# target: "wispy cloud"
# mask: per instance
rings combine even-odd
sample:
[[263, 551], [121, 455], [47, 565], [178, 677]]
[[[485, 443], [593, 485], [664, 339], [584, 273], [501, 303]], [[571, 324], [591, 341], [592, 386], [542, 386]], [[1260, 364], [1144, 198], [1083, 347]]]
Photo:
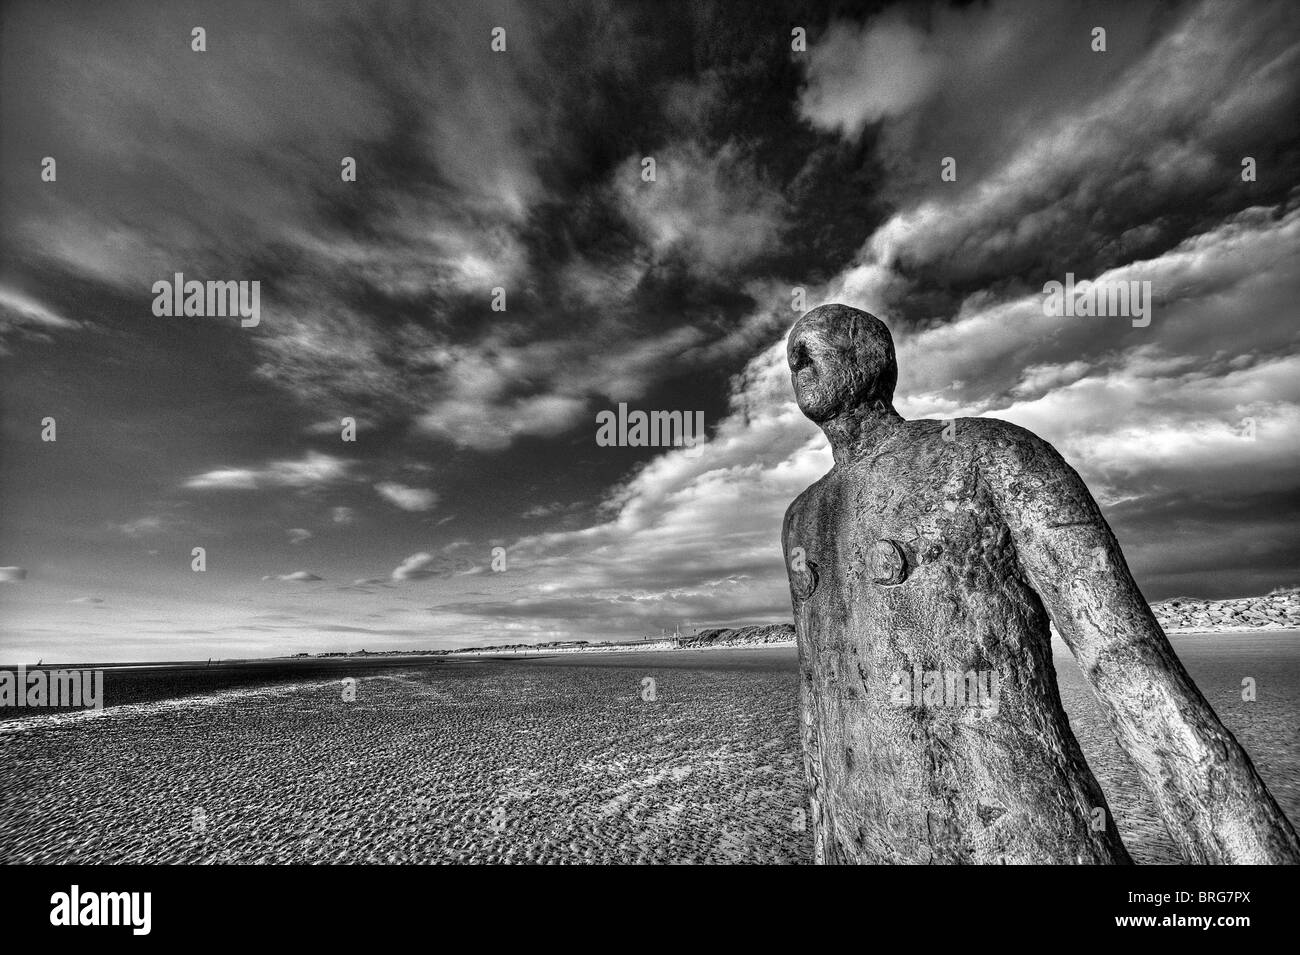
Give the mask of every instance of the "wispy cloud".
[[313, 488], [339, 482], [347, 477], [352, 466], [352, 462], [319, 452], [309, 452], [303, 459], [273, 461], [261, 467], [222, 468], [195, 475], [184, 482], [183, 487], [198, 490], [257, 490], [267, 488]]
[[[391, 579], [399, 581], [410, 581], [434, 578], [443, 578], [472, 569], [473, 564], [462, 557], [453, 556], [445, 547], [439, 555], [423, 552], [414, 554], [404, 560], [391, 574]], [[449, 550], [458, 549], [454, 547]]]
[[0, 355], [9, 354], [5, 344], [6, 339], [18, 337], [43, 343], [51, 343], [55, 340], [50, 333], [72, 330], [80, 327], [80, 323], [65, 317], [35, 299], [7, 286], [0, 285]]
[[311, 582], [320, 581], [324, 578], [308, 571], [296, 571], [288, 574], [263, 576], [262, 580], [272, 580], [294, 582]]
[[78, 327], [78, 323], [62, 316], [34, 299], [14, 289], [0, 284], [0, 330], [17, 326], [37, 327], [47, 329], [72, 329]]
[[385, 500], [404, 511], [413, 512], [422, 512], [430, 510], [437, 504], [438, 496], [433, 490], [410, 487], [393, 482], [383, 482], [376, 485], [375, 489]]

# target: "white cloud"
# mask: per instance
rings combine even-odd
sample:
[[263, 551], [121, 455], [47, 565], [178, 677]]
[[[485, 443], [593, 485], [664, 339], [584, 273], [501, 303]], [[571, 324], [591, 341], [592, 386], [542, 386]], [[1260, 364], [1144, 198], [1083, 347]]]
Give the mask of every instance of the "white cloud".
[[320, 581], [324, 578], [307, 571], [297, 571], [288, 574], [280, 575], [269, 575], [262, 578], [264, 580], [270, 580], [296, 582], [309, 582]]
[[80, 323], [66, 318], [38, 301], [8, 286], [0, 285], [0, 356], [10, 354], [4, 343], [7, 338], [16, 337], [44, 342], [53, 342], [50, 332], [74, 329], [80, 327]]
[[473, 564], [467, 558], [455, 556], [466, 547], [465, 542], [456, 542], [442, 548], [438, 554], [419, 552], [408, 557], [391, 572], [390, 579], [399, 581], [422, 580], [436, 577], [445, 578], [458, 574], [465, 574], [473, 571]]
[[639, 228], [652, 256], [659, 259], [671, 252], [682, 254], [685, 266], [711, 274], [740, 265], [776, 245], [787, 205], [779, 193], [763, 181], [736, 144], [728, 144], [716, 152], [707, 154], [695, 144], [682, 144], [655, 152], [656, 178], [653, 182], [642, 181], [642, 156], [629, 157], [614, 173], [613, 188], [626, 215]]
[[[1103, 70], [1086, 42], [1094, 13], [1086, 5], [1006, 1], [917, 14], [888, 11], [862, 28], [840, 22], [810, 51], [809, 82], [800, 103], [806, 117], [824, 127], [853, 130], [888, 113], [902, 112], [906, 119], [886, 123], [890, 185], [901, 211], [875, 232], [861, 253], [860, 270], [847, 272], [843, 284], [899, 292], [892, 268], [910, 271], [927, 266], [949, 279], [985, 282], [1015, 274], [1047, 250], [1059, 257], [1106, 254], [1121, 262], [1128, 249], [1157, 239], [1166, 227], [1160, 219], [1176, 199], [1192, 206], [1232, 187], [1238, 167], [1226, 168], [1216, 154], [1253, 140], [1294, 110], [1293, 86], [1283, 81], [1281, 63], [1295, 61], [1292, 20], [1284, 4], [1260, 5], [1246, 19], [1221, 4], [1203, 3], [1169, 15], [1177, 21], [1152, 43], [1139, 42], [1150, 33], [1149, 8], [1141, 4], [1106, 12], [1112, 44]], [[1065, 31], [1084, 38], [1061, 58], [1057, 45], [1040, 42]], [[895, 55], [907, 60], [916, 49], [942, 53], [897, 72], [891, 65]], [[940, 183], [938, 162], [945, 155], [958, 159], [957, 182]], [[881, 84], [884, 72], [899, 79]]]
[[15, 325], [35, 326], [47, 329], [71, 329], [79, 327], [79, 323], [58, 314], [48, 307], [21, 292], [7, 286], [0, 285], [0, 332]]
[[254, 490], [268, 488], [313, 488], [339, 482], [346, 478], [353, 463], [319, 452], [310, 452], [301, 460], [284, 460], [272, 462], [260, 468], [223, 468], [202, 473], [186, 480], [182, 486], [189, 489], [208, 490]]
[[421, 512], [431, 510], [436, 504], [439, 496], [431, 490], [408, 487], [394, 482], [384, 482], [375, 485], [375, 490], [386, 500], [403, 510], [413, 512]]
[[[730, 410], [707, 445], [671, 451], [651, 461], [611, 494], [606, 503], [609, 520], [584, 529], [525, 537], [510, 548], [510, 576], [524, 591], [508, 602], [488, 601], [482, 612], [529, 619], [542, 629], [577, 620], [592, 628], [636, 633], [666, 625], [679, 618], [745, 620], [757, 615], [778, 619], [786, 599], [779, 537], [781, 518], [791, 499], [830, 467], [830, 454], [818, 432], [798, 411], [789, 392], [782, 341], [753, 359], [735, 380]], [[475, 612], [467, 605], [457, 605], [464, 612]]]
[[151, 515], [118, 524], [110, 523], [111, 528], [118, 531], [129, 538], [134, 539], [161, 533], [168, 524], [162, 517]]
[[420, 552], [407, 558], [396, 568], [392, 572], [391, 577], [395, 580], [411, 580], [420, 579], [433, 575], [427, 570], [435, 560], [434, 556], [426, 552]]
[[419, 428], [427, 433], [447, 438], [458, 445], [484, 451], [505, 450], [518, 436], [527, 435], [547, 437], [563, 433], [582, 419], [586, 410], [586, 402], [580, 397], [545, 394], [504, 400], [500, 403], [453, 398], [437, 402], [418, 419]]
[[[1136, 262], [1097, 277], [1112, 281], [1145, 280], [1162, 290], [1149, 328], [1133, 328], [1127, 319], [1044, 317], [1041, 294], [1003, 300], [974, 296], [949, 323], [913, 331], [894, 327], [901, 372], [896, 403], [906, 417], [993, 416], [1024, 425], [1057, 445], [1107, 508], [1125, 503], [1159, 507], [1167, 495], [1192, 492], [1230, 498], [1248, 472], [1252, 493], [1283, 493], [1294, 484], [1294, 461], [1300, 458], [1300, 359], [1292, 355], [1291, 305], [1300, 293], [1291, 263], [1300, 251], [1300, 209], [1279, 217], [1260, 210], [1236, 216], [1148, 262]], [[523, 537], [510, 549], [512, 596], [443, 608], [453, 612], [519, 619], [537, 627], [562, 626], [574, 633], [638, 632], [682, 621], [749, 622], [785, 618], [789, 601], [778, 533], [789, 501], [831, 468], [830, 449], [793, 402], [782, 340], [755, 357], [733, 381], [729, 410], [708, 445], [671, 450], [654, 459], [606, 497], [607, 520], [582, 529]], [[1149, 530], [1132, 552], [1141, 572], [1153, 577], [1164, 569], [1160, 552], [1180, 545], [1178, 526]], [[1256, 417], [1256, 440], [1243, 439], [1240, 421]], [[1249, 315], [1250, 323], [1223, 321], [1222, 315]]]
[[567, 504], [559, 501], [553, 501], [548, 503], [533, 505], [523, 511], [519, 516], [527, 520], [537, 519], [570, 513], [583, 507], [586, 502], [580, 501]]
[[865, 125], [889, 116], [898, 116], [934, 92], [941, 78], [944, 52], [951, 54], [933, 33], [928, 35], [905, 21], [905, 12], [894, 8], [858, 27], [843, 21], [833, 24], [828, 33], [809, 50], [808, 83], [800, 104], [804, 115], [821, 128], [837, 129], [855, 137]]

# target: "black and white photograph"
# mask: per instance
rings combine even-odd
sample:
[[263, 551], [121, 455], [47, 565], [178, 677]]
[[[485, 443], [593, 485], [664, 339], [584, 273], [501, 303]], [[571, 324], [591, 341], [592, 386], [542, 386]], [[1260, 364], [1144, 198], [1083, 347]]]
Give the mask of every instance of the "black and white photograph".
[[0, 862], [46, 872], [61, 887], [24, 921], [143, 937], [166, 907], [144, 892], [114, 893], [114, 873], [199, 866], [221, 885], [280, 866], [551, 865], [1145, 866], [1089, 913], [1116, 936], [1172, 925], [1232, 946], [1252, 937], [1251, 895], [1233, 874], [1300, 860], [1300, 6], [1288, 0], [876, 2], [545, 0], [234, 2], [4, 0], [0, 24]]

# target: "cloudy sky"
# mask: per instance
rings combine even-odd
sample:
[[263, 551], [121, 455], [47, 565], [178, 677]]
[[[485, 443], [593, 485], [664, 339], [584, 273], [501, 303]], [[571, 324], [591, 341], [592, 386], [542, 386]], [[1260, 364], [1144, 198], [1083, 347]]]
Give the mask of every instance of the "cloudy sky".
[[[864, 307], [887, 321], [899, 343], [898, 409], [907, 417], [1000, 416], [1050, 439], [1093, 487], [1147, 597], [1246, 595], [1300, 582], [1300, 321], [1300, 5], [1277, 4], [992, 2], [960, 6], [566, 3], [343, 4], [15, 3], [0, 13], [0, 661], [175, 659], [633, 637], [666, 629], [789, 619], [778, 531], [786, 504], [831, 465], [824, 437], [794, 407], [783, 362], [794, 294]], [[261, 281], [261, 325], [244, 329], [237, 318], [154, 316], [152, 284], [177, 272], [198, 279]], [[704, 412], [709, 441], [689, 450], [597, 447], [595, 415], [618, 406]], [[1044, 316], [1042, 286], [1066, 277], [1152, 282], [1153, 320]], [[342, 441], [341, 418], [357, 419], [357, 441]], [[506, 572], [491, 570], [492, 548], [506, 548]], [[342, 181], [342, 157], [356, 159], [356, 182]], [[956, 182], [940, 178], [943, 158], [956, 159]], [[57, 441], [40, 440], [44, 418], [55, 418]], [[656, 181], [642, 181], [642, 158], [656, 159]], [[56, 159], [56, 181], [41, 181], [44, 157]], [[793, 28], [806, 30], [807, 51], [792, 51]], [[191, 49], [193, 28], [206, 30], [206, 52]], [[197, 546], [206, 548], [206, 572], [190, 569]], [[491, 50], [493, 28], [505, 29], [506, 51]], [[506, 311], [490, 308], [495, 287], [506, 289]]]

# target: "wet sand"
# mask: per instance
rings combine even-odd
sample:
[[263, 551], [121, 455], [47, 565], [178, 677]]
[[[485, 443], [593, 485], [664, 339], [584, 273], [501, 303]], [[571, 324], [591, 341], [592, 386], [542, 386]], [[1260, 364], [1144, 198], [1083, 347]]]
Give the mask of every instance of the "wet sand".
[[[795, 649], [772, 648], [466, 659], [426, 664], [330, 668], [287, 683], [232, 688], [111, 708], [99, 714], [39, 716], [0, 724], [0, 862], [242, 862], [512, 862], [805, 863], [811, 861], [810, 836], [802, 816], [803, 790], [795, 704]], [[1248, 751], [1292, 821], [1300, 817], [1300, 633], [1173, 637], [1173, 643], [1202, 690]], [[1091, 765], [1106, 789], [1126, 843], [1139, 862], [1177, 862], [1175, 851], [1128, 762], [1115, 746], [1072, 659], [1056, 658], [1063, 700]], [[1241, 679], [1257, 679], [1259, 700], [1241, 702]], [[356, 700], [344, 701], [340, 679], [356, 678]]]

